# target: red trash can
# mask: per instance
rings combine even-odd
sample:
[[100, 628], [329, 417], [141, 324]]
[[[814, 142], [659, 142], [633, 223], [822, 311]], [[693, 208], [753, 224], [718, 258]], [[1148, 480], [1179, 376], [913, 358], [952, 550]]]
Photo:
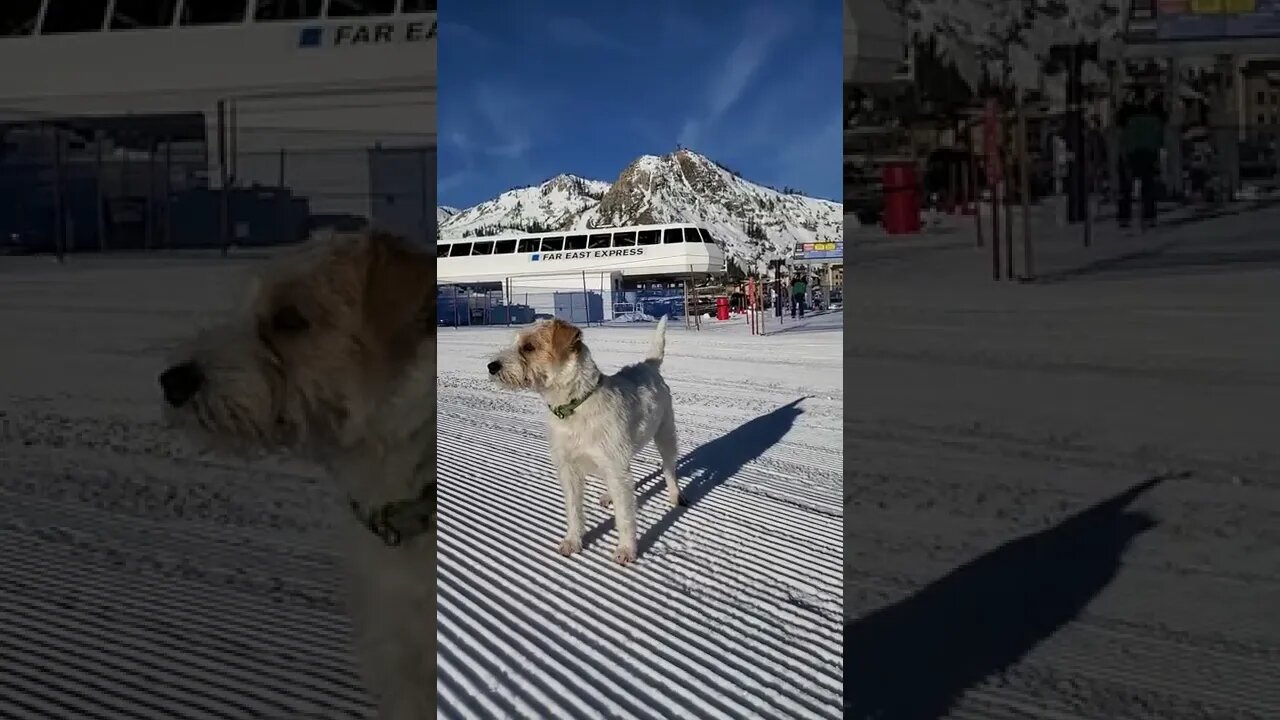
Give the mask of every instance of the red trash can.
[[916, 165], [913, 161], [887, 162], [882, 169], [882, 185], [884, 197], [883, 224], [889, 234], [917, 233], [921, 228], [920, 207], [920, 191]]
[[720, 296], [716, 298], [716, 316], [718, 320], [728, 320], [730, 316], [730, 307], [729, 298], [726, 296]]

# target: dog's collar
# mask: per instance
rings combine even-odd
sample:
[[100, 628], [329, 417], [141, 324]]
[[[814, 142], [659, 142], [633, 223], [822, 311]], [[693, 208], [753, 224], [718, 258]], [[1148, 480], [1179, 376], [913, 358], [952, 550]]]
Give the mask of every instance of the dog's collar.
[[435, 530], [437, 519], [436, 484], [432, 482], [425, 485], [418, 497], [395, 501], [373, 507], [367, 507], [349, 496], [350, 507], [358, 520], [389, 547], [397, 547], [415, 536]]
[[600, 388], [603, 382], [603, 377], [593, 388], [580, 398], [571, 400], [567, 403], [556, 406], [548, 406], [553, 415], [560, 419], [566, 419], [574, 414], [575, 410], [593, 394]]

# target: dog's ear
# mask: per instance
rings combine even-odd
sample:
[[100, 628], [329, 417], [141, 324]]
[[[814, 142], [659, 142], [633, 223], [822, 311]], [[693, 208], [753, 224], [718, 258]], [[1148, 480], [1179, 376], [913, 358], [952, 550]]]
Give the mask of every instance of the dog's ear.
[[363, 303], [364, 321], [373, 339], [379, 342], [392, 359], [409, 360], [420, 343], [436, 334], [436, 266], [434, 256], [412, 247], [402, 239], [388, 233], [373, 231], [366, 237], [367, 272], [365, 280]]
[[581, 348], [581, 330], [573, 325], [557, 318], [552, 320], [550, 342], [553, 353], [559, 358], [563, 359], [578, 352]]

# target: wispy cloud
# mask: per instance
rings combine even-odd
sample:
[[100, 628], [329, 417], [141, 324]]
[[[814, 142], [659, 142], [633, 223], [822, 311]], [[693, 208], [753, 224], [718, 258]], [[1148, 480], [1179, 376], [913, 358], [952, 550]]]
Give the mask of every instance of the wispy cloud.
[[441, 151], [452, 156], [456, 160], [450, 165], [457, 169], [447, 175], [437, 179], [437, 193], [447, 193], [462, 186], [472, 178], [475, 172], [476, 163], [474, 146], [469, 136], [459, 131], [452, 131], [444, 134]]
[[838, 109], [814, 125], [808, 132], [796, 133], [792, 142], [779, 145], [777, 152], [777, 165], [780, 177], [793, 178], [790, 183], [806, 193], [839, 201], [842, 184], [843, 164], [842, 146], [844, 125], [842, 114]]
[[517, 91], [488, 84], [480, 84], [475, 88], [473, 99], [476, 109], [492, 134], [492, 141], [485, 144], [481, 149], [489, 155], [509, 159], [522, 158], [531, 147], [529, 125], [533, 118], [532, 106]]
[[687, 119], [679, 134], [679, 141], [686, 146], [697, 146], [707, 130], [714, 127], [742, 97], [752, 79], [769, 57], [774, 46], [790, 29], [786, 17], [758, 5], [750, 11], [742, 38], [726, 57], [724, 62], [708, 83], [706, 108], [697, 116]]
[[459, 91], [449, 105], [448, 116], [444, 123], [449, 129], [441, 134], [441, 155], [447, 157], [449, 171], [438, 178], [437, 191], [442, 197], [467, 188], [488, 175], [495, 173], [519, 175], [528, 169], [534, 128], [538, 127], [536, 109], [524, 94], [507, 87], [491, 83], [477, 83], [469, 92]]
[[479, 49], [490, 49], [498, 46], [497, 41], [472, 27], [461, 23], [444, 21], [439, 24], [439, 36], [449, 43], [462, 43], [472, 45]]
[[516, 92], [489, 84], [482, 83], [475, 86], [469, 96], [455, 97], [455, 101], [450, 108], [449, 131], [442, 136], [447, 152], [454, 152], [468, 164], [474, 164], [479, 156], [514, 158], [523, 156], [531, 146], [529, 126], [532, 114], [523, 98]]

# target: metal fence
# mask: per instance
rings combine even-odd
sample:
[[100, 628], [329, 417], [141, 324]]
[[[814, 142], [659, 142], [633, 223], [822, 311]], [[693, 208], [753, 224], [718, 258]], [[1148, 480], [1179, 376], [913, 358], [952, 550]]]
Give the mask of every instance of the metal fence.
[[679, 279], [617, 285], [604, 279], [585, 277], [581, 283], [565, 284], [562, 277], [556, 282], [535, 278], [509, 278], [497, 283], [441, 286], [438, 296], [438, 322], [445, 326], [490, 325], [518, 325], [553, 317], [581, 325], [627, 322], [650, 322], [664, 316], [680, 317], [714, 308], [714, 301], [708, 290]]
[[682, 283], [673, 288], [621, 289], [608, 285], [584, 283], [567, 285], [510, 278], [499, 283], [441, 286], [438, 297], [438, 323], [447, 326], [486, 325], [518, 325], [553, 317], [581, 325], [589, 325], [610, 322], [651, 321], [663, 315], [683, 316], [685, 308], [685, 290]]
[[775, 325], [779, 328], [806, 314], [829, 311], [840, 306], [838, 291], [814, 285], [801, 296], [792, 296], [789, 278], [771, 279], [728, 285], [697, 285], [677, 278], [606, 286], [551, 284], [528, 278], [509, 278], [500, 282], [470, 285], [445, 285], [438, 289], [438, 325], [452, 327], [481, 326], [520, 326], [542, 319], [556, 318], [584, 326], [609, 323], [654, 322], [665, 315], [694, 329], [702, 329], [709, 321], [748, 320], [749, 312], [761, 311], [756, 323], [761, 332]]
[[372, 224], [422, 243], [435, 244], [435, 148], [431, 146], [306, 148], [232, 153], [224, 165], [211, 156], [210, 145], [199, 132], [167, 133], [140, 120], [137, 131], [119, 123], [103, 128], [86, 121], [41, 121], [0, 125], [0, 242], [6, 251], [69, 253], [96, 251], [269, 246], [301, 241], [319, 228], [350, 230]]

